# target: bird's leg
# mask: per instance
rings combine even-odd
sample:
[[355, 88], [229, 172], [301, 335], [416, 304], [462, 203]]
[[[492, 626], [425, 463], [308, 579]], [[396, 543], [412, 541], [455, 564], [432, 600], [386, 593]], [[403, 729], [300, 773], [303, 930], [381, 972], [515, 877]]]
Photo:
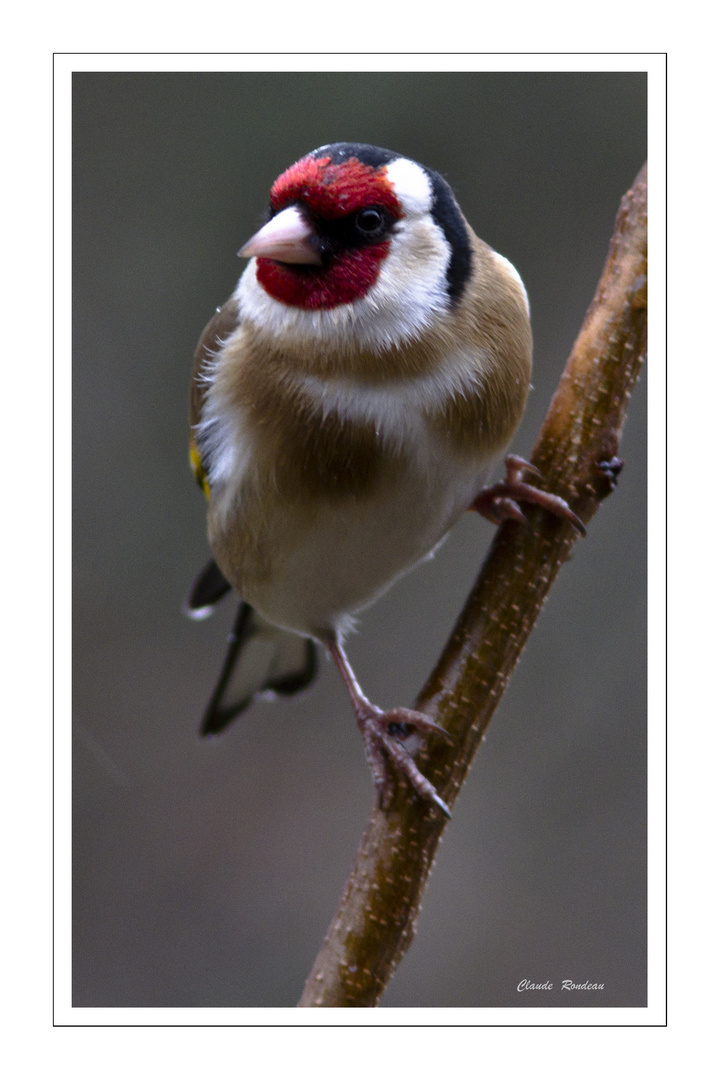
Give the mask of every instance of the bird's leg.
[[584, 536], [586, 532], [584, 524], [573, 512], [563, 498], [544, 491], [522, 480], [523, 473], [528, 472], [541, 479], [542, 475], [538, 469], [518, 456], [510, 455], [505, 459], [506, 475], [505, 480], [483, 489], [469, 507], [499, 526], [503, 520], [510, 518], [528, 524], [519, 504], [523, 502], [539, 506], [559, 517], [564, 517]]
[[446, 731], [422, 713], [410, 709], [400, 708], [384, 711], [372, 704], [362, 692], [341, 644], [335, 635], [328, 635], [325, 640], [326, 647], [348, 690], [371, 768], [381, 810], [387, 805], [392, 789], [392, 780], [388, 771], [388, 761], [406, 777], [418, 795], [438, 806], [447, 817], [451, 816], [448, 807], [438, 794], [435, 788], [420, 771], [400, 740], [413, 728], [424, 734], [438, 733], [449, 739]]

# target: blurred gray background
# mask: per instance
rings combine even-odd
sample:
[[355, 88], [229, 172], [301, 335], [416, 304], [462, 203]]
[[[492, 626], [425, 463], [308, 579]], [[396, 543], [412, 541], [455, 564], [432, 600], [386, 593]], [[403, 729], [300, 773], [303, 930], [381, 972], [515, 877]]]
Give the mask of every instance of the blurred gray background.
[[[235, 605], [226, 602], [209, 622], [194, 625], [180, 614], [184, 595], [205, 558], [204, 501], [187, 468], [187, 400], [192, 351], [206, 319], [231, 291], [243, 266], [234, 253], [261, 222], [272, 180], [303, 153], [332, 140], [367, 141], [402, 152], [443, 172], [477, 233], [517, 265], [530, 295], [535, 341], [534, 390], [513, 450], [528, 454], [604, 263], [617, 205], [645, 159], [646, 83], [644, 74], [88, 73], [74, 75], [74, 725], [74, 1006], [293, 1006], [343, 887], [372, 798], [372, 783], [346, 693], [327, 661], [311, 690], [290, 701], [258, 704], [212, 745], [198, 739], [198, 722], [218, 672]], [[627, 462], [619, 485], [564, 568], [489, 730], [444, 839], [423, 906], [417, 937], [385, 996], [382, 1006], [642, 1006], [646, 995], [646, 652], [646, 397], [644, 372], [631, 404], [621, 455]], [[493, 534], [490, 524], [468, 514], [433, 560], [402, 581], [364, 617], [348, 649], [366, 693], [382, 706], [411, 704], [451, 629]], [[517, 993], [520, 979], [605, 983], [604, 992]]]

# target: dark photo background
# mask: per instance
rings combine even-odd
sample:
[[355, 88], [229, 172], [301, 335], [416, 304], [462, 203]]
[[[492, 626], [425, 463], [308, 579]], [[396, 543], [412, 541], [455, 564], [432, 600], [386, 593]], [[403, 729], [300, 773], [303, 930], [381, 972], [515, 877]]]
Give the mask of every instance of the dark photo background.
[[[528, 455], [601, 270], [619, 201], [646, 158], [646, 82], [644, 74], [88, 73], [73, 76], [74, 261], [73, 1002], [75, 1006], [294, 1006], [339, 896], [373, 795], [370, 775], [344, 689], [328, 663], [303, 697], [254, 706], [216, 743], [200, 741], [197, 725], [220, 665], [234, 607], [226, 603], [207, 624], [191, 624], [180, 614], [184, 594], [207, 555], [203, 501], [187, 467], [187, 392], [192, 352], [207, 317], [228, 297], [243, 266], [234, 254], [261, 221], [271, 181], [295, 159], [322, 143], [357, 139], [396, 149], [443, 172], [477, 233], [516, 265], [529, 291], [535, 340], [534, 389], [513, 451]], [[630, 403], [621, 455], [627, 462], [619, 484], [564, 568], [489, 730], [445, 836], [424, 903], [416, 938], [384, 998], [383, 1006], [643, 1006], [646, 999], [646, 375]], [[493, 533], [491, 525], [467, 514], [436, 557], [403, 581], [365, 615], [348, 649], [366, 693], [381, 705], [411, 704], [452, 627]], [[603, 992], [517, 993], [521, 979], [604, 983]]]

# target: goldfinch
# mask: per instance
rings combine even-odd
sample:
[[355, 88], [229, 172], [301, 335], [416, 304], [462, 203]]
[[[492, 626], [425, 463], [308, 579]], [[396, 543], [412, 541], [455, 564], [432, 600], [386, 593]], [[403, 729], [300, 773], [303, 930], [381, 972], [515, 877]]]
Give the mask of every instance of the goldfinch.
[[271, 186], [269, 220], [238, 253], [250, 260], [232, 296], [207, 324], [196, 350], [191, 389], [191, 463], [208, 500], [208, 535], [213, 558], [196, 581], [186, 607], [191, 615], [202, 618], [231, 587], [242, 597], [222, 674], [203, 721], [202, 734], [216, 734], [261, 692], [292, 693], [308, 684], [316, 668], [316, 642], [327, 650], [346, 684], [374, 777], [379, 806], [386, 805], [394, 769], [405, 775], [419, 796], [450, 812], [404, 746], [409, 731], [442, 731], [424, 715], [405, 708], [382, 711], [363, 695], [345, 654], [344, 641], [356, 614], [380, 596], [397, 578], [431, 555], [463, 512], [473, 507], [496, 521], [523, 516], [517, 500], [530, 500], [581, 524], [563, 501], [523, 482], [524, 461], [509, 457], [505, 482], [484, 489], [488, 473], [507, 448], [523, 414], [530, 381], [532, 344], [527, 295], [516, 269], [473, 233], [443, 176], [401, 155], [366, 144], [337, 143], [320, 147], [291, 166]]

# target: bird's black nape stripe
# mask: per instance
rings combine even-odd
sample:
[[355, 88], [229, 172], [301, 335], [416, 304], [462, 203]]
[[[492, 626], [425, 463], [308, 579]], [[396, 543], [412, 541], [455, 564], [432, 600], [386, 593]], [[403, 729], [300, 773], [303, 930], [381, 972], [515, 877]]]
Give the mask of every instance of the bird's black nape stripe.
[[[438, 172], [421, 165], [431, 182], [433, 194], [432, 216], [442, 230], [451, 248], [451, 256], [447, 271], [448, 293], [451, 303], [457, 302], [462, 295], [472, 270], [472, 251], [468, 230], [452, 191], [446, 180]], [[389, 164], [404, 155], [365, 143], [340, 142], [319, 148], [311, 153], [314, 158], [328, 157], [337, 165], [354, 158], [374, 169]]]
[[424, 168], [432, 184], [433, 195], [432, 216], [444, 233], [451, 249], [451, 256], [447, 271], [448, 291], [451, 302], [457, 302], [461, 297], [470, 275], [472, 267], [472, 251], [468, 230], [451, 188], [442, 176], [433, 170]]

